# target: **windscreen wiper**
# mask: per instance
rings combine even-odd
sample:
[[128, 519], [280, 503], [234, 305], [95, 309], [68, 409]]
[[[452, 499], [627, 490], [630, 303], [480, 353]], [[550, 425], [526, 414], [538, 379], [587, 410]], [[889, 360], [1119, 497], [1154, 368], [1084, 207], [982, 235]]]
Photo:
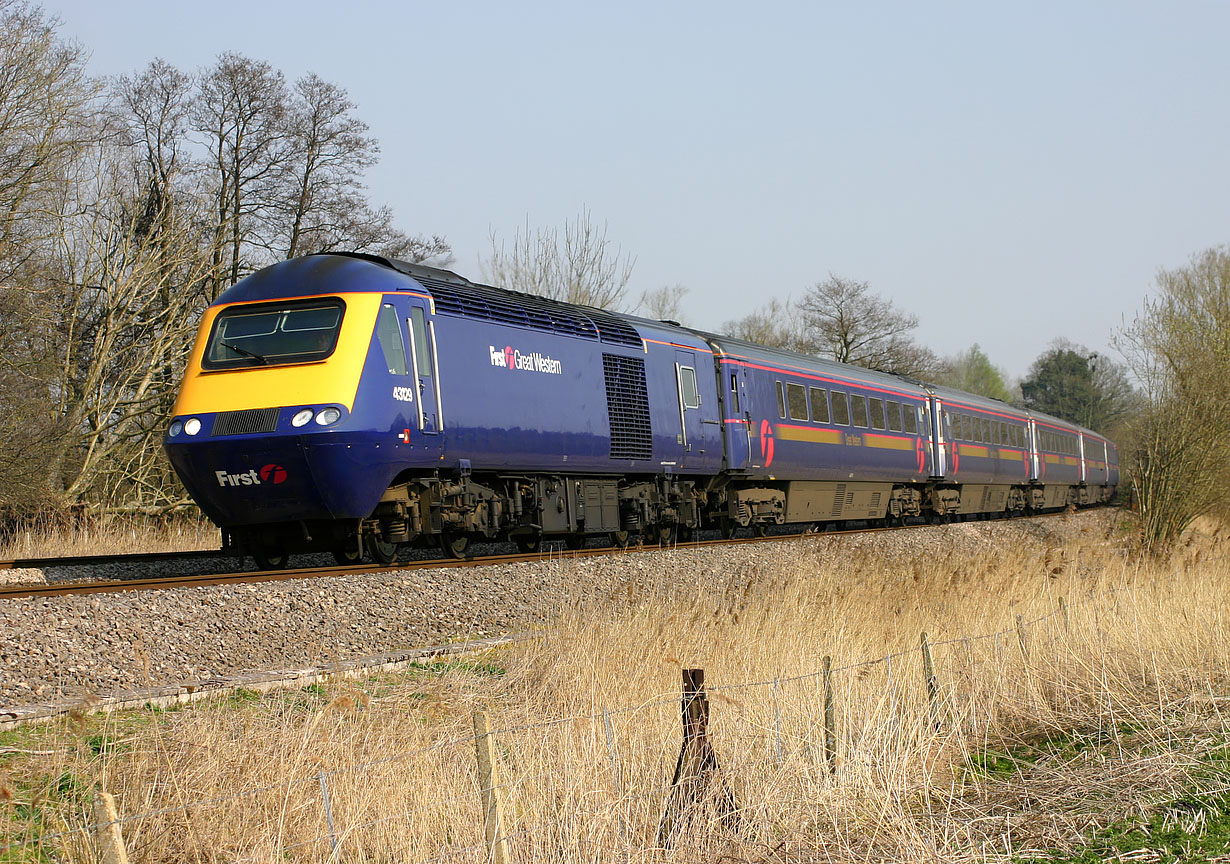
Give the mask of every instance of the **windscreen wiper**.
[[220, 341], [219, 344], [241, 355], [255, 359], [264, 365], [268, 365], [269, 361], [266, 357], [225, 341]]

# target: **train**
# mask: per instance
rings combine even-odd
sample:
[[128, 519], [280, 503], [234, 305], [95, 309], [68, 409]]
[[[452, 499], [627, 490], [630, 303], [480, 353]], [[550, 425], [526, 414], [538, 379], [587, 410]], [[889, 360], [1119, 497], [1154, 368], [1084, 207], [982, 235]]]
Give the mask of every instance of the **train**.
[[936, 521], [1031, 513], [1109, 501], [1119, 480], [1117, 448], [1095, 431], [992, 399], [661, 321], [560, 302], [476, 283], [447, 270], [366, 254], [332, 252], [293, 258], [257, 271], [228, 288], [205, 310], [164, 439], [165, 452], [191, 497], [221, 530], [226, 544], [251, 556], [262, 569], [285, 567], [290, 554], [330, 551], [340, 562], [393, 562], [401, 546], [434, 546], [449, 556], [466, 556], [470, 542], [498, 539], [528, 552], [551, 540], [576, 549], [597, 536], [613, 544], [686, 540], [699, 529], [764, 533], [776, 525]]

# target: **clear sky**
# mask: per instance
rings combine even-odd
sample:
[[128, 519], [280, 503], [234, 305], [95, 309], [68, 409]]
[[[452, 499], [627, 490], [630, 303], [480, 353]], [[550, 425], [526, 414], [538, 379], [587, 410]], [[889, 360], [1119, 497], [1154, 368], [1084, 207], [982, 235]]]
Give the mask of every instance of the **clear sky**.
[[586, 207], [635, 261], [633, 292], [680, 282], [689, 289], [684, 316], [696, 326], [713, 328], [776, 297], [796, 296], [831, 273], [863, 281], [921, 319], [918, 338], [942, 355], [979, 343], [1010, 375], [1020, 375], [1053, 338], [1063, 336], [1105, 352], [1111, 332], [1137, 311], [1159, 268], [1179, 267], [1196, 251], [1230, 241], [1230, 4], [1223, 2], [945, 2], [677, 3], [405, 2], [213, 2], [185, 4], [139, 0], [47, 0], [42, 5], [63, 21], [61, 34], [89, 48], [93, 75], [131, 74], [158, 56], [188, 71], [208, 66], [225, 49], [268, 61], [292, 79], [310, 70], [347, 89], [382, 147], [382, 162], [368, 174], [372, 200], [392, 205], [403, 231], [444, 235], [455, 248], [454, 270], [476, 279], [493, 231], [510, 238], [519, 225], [561, 225]]

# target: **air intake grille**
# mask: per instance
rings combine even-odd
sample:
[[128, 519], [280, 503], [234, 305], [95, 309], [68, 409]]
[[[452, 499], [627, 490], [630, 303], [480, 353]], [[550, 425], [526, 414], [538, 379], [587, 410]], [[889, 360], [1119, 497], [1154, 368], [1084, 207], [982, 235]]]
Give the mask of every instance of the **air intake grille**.
[[221, 412], [216, 419], [210, 436], [219, 436], [264, 433], [274, 431], [277, 424], [279, 409], [274, 408]]
[[586, 313], [597, 325], [601, 341], [608, 343], [625, 345], [639, 350], [644, 348], [641, 338], [634, 328], [620, 318], [597, 309], [587, 309]]
[[432, 292], [437, 312], [471, 318], [477, 318], [545, 331], [642, 349], [644, 344], [635, 329], [622, 319], [601, 310], [575, 306], [532, 295], [506, 291], [475, 284], [460, 285], [416, 273], [415, 280]]
[[644, 363], [643, 359], [625, 357], [603, 353], [603, 360], [610, 429], [610, 458], [625, 460], [648, 460], [652, 458], [652, 433]]
[[437, 312], [473, 318], [478, 318], [558, 333], [570, 336], [598, 340], [598, 329], [592, 321], [567, 306], [528, 295], [497, 291], [492, 289], [465, 288], [420, 276], [415, 279], [430, 290], [435, 301]]

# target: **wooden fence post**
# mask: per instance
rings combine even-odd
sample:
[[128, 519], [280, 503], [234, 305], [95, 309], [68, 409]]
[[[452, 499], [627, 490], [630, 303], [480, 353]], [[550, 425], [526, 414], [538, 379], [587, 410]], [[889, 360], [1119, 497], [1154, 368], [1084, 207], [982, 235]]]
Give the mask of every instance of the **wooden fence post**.
[[128, 864], [128, 858], [122, 835], [119, 819], [113, 796], [100, 790], [97, 794], [94, 803], [94, 818], [96, 825], [97, 837], [100, 847], [103, 864]]
[[835, 701], [832, 680], [832, 660], [831, 655], [826, 655], [823, 659], [824, 713], [824, 757], [830, 774], [836, 774], [836, 739], [835, 716]]
[[473, 713], [473, 721], [480, 793], [484, 817], [485, 840], [490, 864], [509, 864], [508, 843], [504, 826], [503, 808], [503, 790], [498, 781], [498, 776], [494, 740], [490, 730], [487, 714], [482, 710]]
[[1024, 621], [1022, 614], [1017, 614], [1015, 618], [1015, 624], [1021, 651], [1024, 659], [1028, 663], [1030, 658], [1029, 655], [1029, 649]]
[[927, 633], [923, 632], [921, 636], [921, 648], [924, 677], [928, 702], [928, 710], [935, 728], [939, 729], [938, 706], [938, 689], [930, 646]]
[[734, 797], [720, 777], [718, 762], [708, 735], [709, 705], [704, 688], [704, 669], [682, 669], [682, 709], [683, 740], [677, 762], [668, 799], [659, 828], [658, 837], [659, 846], [669, 848], [681, 828], [689, 821], [693, 807], [703, 799], [711, 781], [716, 780], [717, 786], [713, 797], [723, 826], [738, 829], [738, 808]]

